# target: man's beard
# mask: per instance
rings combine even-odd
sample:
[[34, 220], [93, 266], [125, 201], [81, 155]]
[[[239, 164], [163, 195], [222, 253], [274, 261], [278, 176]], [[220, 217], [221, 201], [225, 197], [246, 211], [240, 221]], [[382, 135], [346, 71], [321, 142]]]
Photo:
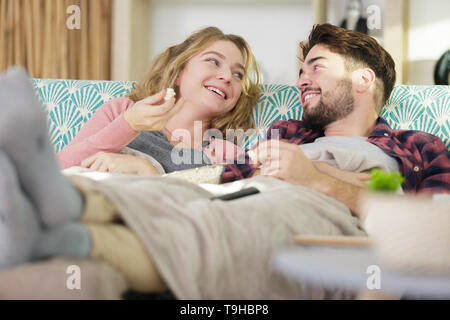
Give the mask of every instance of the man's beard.
[[344, 118], [354, 110], [354, 99], [352, 93], [352, 82], [348, 79], [339, 80], [335, 88], [321, 93], [320, 99], [316, 106], [304, 108], [302, 118], [305, 123], [311, 127], [318, 130], [324, 130], [327, 125], [340, 119]]

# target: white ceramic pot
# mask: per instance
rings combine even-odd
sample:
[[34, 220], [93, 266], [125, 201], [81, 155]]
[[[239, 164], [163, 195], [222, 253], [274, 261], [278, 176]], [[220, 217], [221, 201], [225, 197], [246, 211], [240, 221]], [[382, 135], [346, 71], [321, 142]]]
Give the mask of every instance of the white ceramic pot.
[[382, 264], [392, 269], [410, 273], [431, 274], [450, 274], [450, 203], [444, 201], [440, 202], [434, 201], [429, 197], [422, 197], [407, 195], [373, 194], [369, 194], [362, 204], [362, 212], [364, 219], [363, 225], [369, 235], [373, 237], [376, 251]]

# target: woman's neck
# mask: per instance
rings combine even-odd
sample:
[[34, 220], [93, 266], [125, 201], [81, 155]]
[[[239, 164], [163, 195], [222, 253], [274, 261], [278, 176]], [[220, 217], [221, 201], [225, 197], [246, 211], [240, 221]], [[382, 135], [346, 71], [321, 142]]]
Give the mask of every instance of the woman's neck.
[[201, 148], [203, 140], [204, 134], [210, 127], [211, 120], [201, 119], [191, 112], [187, 112], [182, 109], [182, 110], [169, 119], [163, 132], [171, 143], [174, 145], [182, 145], [187, 148]]

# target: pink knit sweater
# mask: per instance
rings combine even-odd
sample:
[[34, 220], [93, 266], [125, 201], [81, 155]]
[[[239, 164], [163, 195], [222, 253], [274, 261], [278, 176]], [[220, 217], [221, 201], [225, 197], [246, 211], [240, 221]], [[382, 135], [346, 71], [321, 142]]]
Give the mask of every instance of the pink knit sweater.
[[[123, 115], [126, 110], [134, 105], [134, 102], [126, 97], [120, 97], [109, 101], [100, 107], [81, 129], [72, 141], [59, 152], [56, 154], [60, 167], [63, 169], [75, 166], [80, 166], [82, 161], [88, 157], [95, 154], [100, 151], [116, 153], [126, 146], [138, 136], [139, 132], [134, 131], [125, 120]], [[229, 142], [217, 139], [211, 143], [209, 149], [204, 151], [213, 164], [226, 161], [227, 149], [230, 148], [234, 149], [233, 155], [236, 157], [244, 152], [241, 148]], [[217, 155], [223, 155], [223, 159], [217, 159]]]

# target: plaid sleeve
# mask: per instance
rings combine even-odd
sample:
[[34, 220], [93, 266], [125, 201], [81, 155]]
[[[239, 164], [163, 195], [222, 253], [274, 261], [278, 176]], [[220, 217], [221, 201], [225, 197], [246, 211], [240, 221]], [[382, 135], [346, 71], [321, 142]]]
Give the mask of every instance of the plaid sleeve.
[[240, 158], [232, 164], [227, 164], [224, 172], [222, 178], [222, 183], [225, 183], [243, 179], [248, 178], [252, 176], [256, 170], [255, 166], [250, 163], [250, 159], [247, 152], [243, 157]]
[[416, 135], [414, 141], [418, 148], [422, 157], [423, 168], [420, 175], [422, 179], [417, 188], [417, 193], [423, 194], [442, 193], [450, 193], [450, 161], [449, 152], [443, 142], [437, 137], [427, 134], [419, 134], [421, 135]]
[[[248, 154], [249, 153], [245, 153], [244, 158], [240, 158], [232, 164], [228, 164], [225, 169], [222, 179], [222, 183], [226, 183], [251, 177], [254, 173], [256, 171], [256, 167], [250, 163], [250, 158]], [[279, 120], [272, 123], [268, 130], [265, 138], [258, 141], [253, 148], [255, 148], [263, 141], [272, 139], [272, 133], [276, 132], [276, 136], [283, 138], [287, 128], [288, 121]], [[274, 131], [272, 129], [275, 129], [279, 131]]]

